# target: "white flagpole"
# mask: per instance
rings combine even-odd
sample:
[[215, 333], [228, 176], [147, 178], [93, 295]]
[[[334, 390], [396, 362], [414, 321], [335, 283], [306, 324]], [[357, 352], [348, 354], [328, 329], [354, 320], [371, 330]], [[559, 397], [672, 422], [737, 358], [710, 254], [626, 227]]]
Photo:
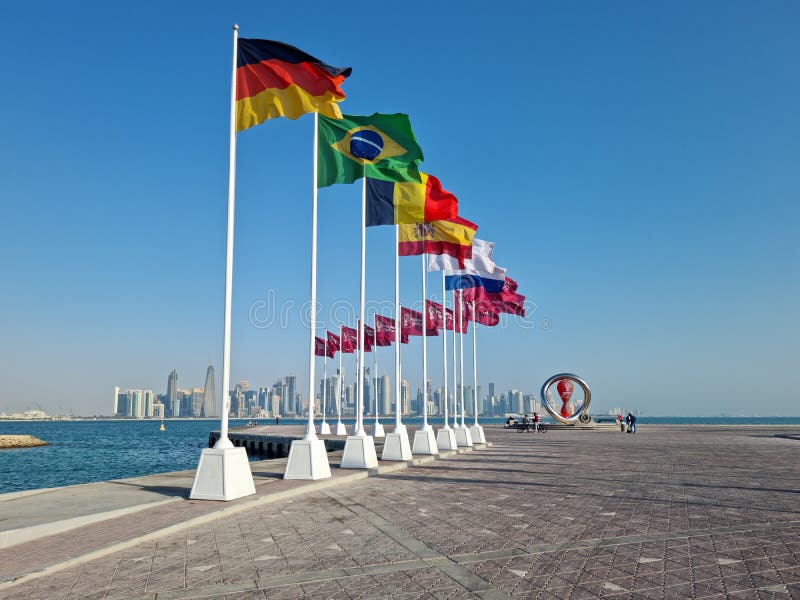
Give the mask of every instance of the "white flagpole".
[[422, 322], [423, 361], [423, 404], [422, 408], [423, 414], [423, 425], [422, 429], [426, 431], [432, 428], [428, 425], [427, 411], [428, 396], [427, 391], [427, 353], [426, 316], [427, 310], [426, 303], [427, 253], [422, 253], [422, 313], [423, 317]]
[[356, 431], [356, 435], [361, 435], [365, 434], [363, 423], [364, 399], [363, 395], [364, 363], [364, 356], [363, 352], [364, 346], [365, 292], [366, 240], [366, 200], [367, 182], [366, 173], [364, 172], [362, 178], [361, 237], [361, 268], [360, 291], [360, 317], [358, 327], [358, 346], [359, 350], [358, 379], [358, 410]]
[[236, 143], [236, 78], [238, 43], [238, 25], [233, 25], [233, 62], [231, 86], [229, 157], [228, 205], [227, 216], [226, 259], [224, 310], [222, 401], [220, 436], [219, 440], [215, 443], [214, 448], [221, 449], [234, 447], [228, 436], [230, 403], [230, 354], [232, 291], [235, 201]]
[[[322, 408], [322, 423], [325, 424], [326, 422], [326, 411], [327, 405], [326, 401], [327, 397], [327, 344], [328, 346], [327, 337], [327, 331], [326, 335], [324, 347], [325, 352], [324, 359], [323, 389]], [[322, 434], [326, 432], [321, 431]]]
[[342, 343], [343, 337], [342, 327], [340, 324], [340, 332], [339, 365], [338, 381], [339, 383], [339, 391], [337, 405], [337, 431], [336, 435], [340, 435], [342, 426], [341, 423], [341, 405], [343, 398], [343, 392], [344, 388], [343, 383], [342, 356]]
[[229, 438], [230, 386], [230, 349], [235, 202], [236, 130], [236, 97], [238, 41], [238, 25], [233, 25], [233, 38], [230, 118], [228, 202], [226, 248], [223, 348], [223, 365], [220, 437], [213, 447], [202, 450], [189, 497], [194, 500], [207, 500], [228, 501], [255, 493], [255, 488], [245, 448], [241, 447], [235, 448]]
[[460, 350], [458, 356], [461, 367], [459, 373], [461, 377], [461, 428], [465, 428], [464, 421], [464, 293], [462, 290], [458, 290], [458, 320], [459, 324], [458, 331], [458, 339]]
[[459, 289], [459, 301], [460, 329], [459, 333], [460, 349], [460, 379], [461, 387], [460, 391], [461, 411], [461, 428], [465, 428], [464, 387], [464, 373], [463, 340], [463, 290]]
[[473, 322], [473, 387], [474, 409], [474, 424], [477, 428], [479, 424], [478, 419], [478, 404], [477, 381], [477, 349], [476, 351], [477, 344], [476, 340], [477, 328], [477, 322], [476, 317], [475, 304], [473, 300], [472, 304]]
[[317, 283], [317, 216], [318, 196], [317, 173], [318, 149], [318, 131], [319, 115], [315, 111], [314, 118], [313, 167], [312, 222], [311, 258], [310, 301], [310, 339], [309, 370], [309, 392], [308, 415], [305, 440], [318, 440], [314, 424], [315, 374], [315, 354]]
[[373, 431], [373, 437], [385, 437], [385, 430], [379, 420], [379, 415], [381, 408], [379, 405], [378, 391], [378, 368], [377, 353], [378, 349], [377, 340], [378, 329], [377, 324], [377, 311], [374, 315], [373, 323], [374, 333], [374, 347], [373, 345], [374, 361], [373, 386], [374, 392], [375, 420]]
[[458, 427], [458, 397], [457, 374], [457, 356], [456, 331], [461, 328], [460, 317], [460, 314], [458, 326], [456, 324], [457, 303], [456, 300], [456, 291], [453, 289], [453, 314], [453, 368], [453, 427], [454, 429]]
[[[449, 429], [448, 416], [448, 383], [447, 379], [448, 375], [447, 366], [447, 345], [446, 322], [446, 295], [444, 271], [442, 271], [442, 288], [443, 332], [443, 376], [444, 384], [443, 388], [444, 394], [443, 402], [444, 422], [444, 429]], [[455, 330], [455, 321], [453, 324]]]
[[404, 428], [401, 418], [401, 333], [402, 329], [400, 299], [399, 252], [399, 225], [395, 225], [395, 232], [396, 236], [395, 243], [395, 402], [396, 406], [395, 417], [395, 431], [398, 432]]

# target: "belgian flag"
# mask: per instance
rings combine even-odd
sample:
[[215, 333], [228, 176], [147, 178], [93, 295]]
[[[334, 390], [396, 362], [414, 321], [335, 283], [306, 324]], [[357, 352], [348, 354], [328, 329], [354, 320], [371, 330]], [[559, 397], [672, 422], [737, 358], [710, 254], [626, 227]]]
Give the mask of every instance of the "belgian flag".
[[237, 50], [236, 94], [236, 124], [237, 132], [262, 123], [267, 119], [283, 116], [293, 120], [306, 113], [316, 112], [339, 120], [342, 116], [338, 103], [346, 97], [340, 86], [351, 73], [351, 67], [339, 68], [331, 66], [292, 46], [277, 41], [239, 38]]
[[367, 178], [366, 195], [367, 205], [366, 226], [421, 223], [448, 219], [458, 217], [458, 201], [455, 195], [443, 189], [441, 183], [436, 177], [420, 172], [421, 182], [391, 182], [377, 179]]

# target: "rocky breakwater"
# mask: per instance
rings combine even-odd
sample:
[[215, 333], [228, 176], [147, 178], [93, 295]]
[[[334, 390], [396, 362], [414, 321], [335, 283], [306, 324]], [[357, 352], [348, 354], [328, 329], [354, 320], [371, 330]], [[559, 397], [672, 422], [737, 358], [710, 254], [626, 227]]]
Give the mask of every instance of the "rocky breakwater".
[[0, 449], [7, 449], [26, 448], [49, 445], [48, 443], [40, 439], [30, 435], [0, 435]]

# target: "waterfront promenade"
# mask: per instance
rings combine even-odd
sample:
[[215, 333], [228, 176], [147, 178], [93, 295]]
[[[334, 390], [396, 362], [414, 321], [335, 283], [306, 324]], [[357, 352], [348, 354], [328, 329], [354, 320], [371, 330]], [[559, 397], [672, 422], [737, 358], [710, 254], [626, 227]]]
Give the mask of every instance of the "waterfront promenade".
[[[280, 480], [285, 459], [252, 463], [257, 495], [227, 503], [188, 501], [191, 472], [66, 488], [51, 492], [25, 492], [0, 498], [3, 529], [29, 533], [29, 541], [6, 546], [0, 556], [0, 598], [260, 598], [596, 598], [800, 598], [800, 442], [796, 427], [642, 427], [636, 436], [607, 431], [518, 433], [487, 426], [488, 447], [413, 466], [382, 462], [383, 472], [367, 478], [365, 472], [337, 470], [335, 453], [331, 458], [334, 477], [321, 483]], [[52, 534], [45, 528], [68, 520], [40, 514], [62, 505], [65, 517], [86, 519], [76, 527]], [[113, 515], [102, 521], [91, 521], [98, 511]], [[104, 499], [102, 510], [91, 507]]]

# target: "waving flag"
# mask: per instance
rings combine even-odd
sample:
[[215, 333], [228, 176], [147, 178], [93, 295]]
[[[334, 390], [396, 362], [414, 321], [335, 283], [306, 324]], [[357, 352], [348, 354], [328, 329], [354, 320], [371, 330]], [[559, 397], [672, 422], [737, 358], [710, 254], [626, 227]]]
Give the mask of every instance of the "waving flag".
[[343, 353], [354, 353], [358, 346], [358, 332], [354, 329], [342, 325], [341, 332], [340, 351]]
[[421, 255], [425, 253], [432, 254], [445, 254], [455, 258], [458, 265], [463, 266], [465, 260], [472, 256], [474, 235], [477, 230], [477, 225], [460, 217], [424, 223], [399, 225], [398, 255], [402, 256]]
[[460, 329], [458, 328], [457, 317], [452, 309], [447, 308], [445, 311], [445, 330], [451, 331], [455, 328], [456, 331], [460, 333], [467, 333], [467, 319], [462, 323], [462, 327]]
[[337, 335], [327, 330], [327, 343], [328, 355], [330, 358], [334, 358], [337, 351], [339, 351], [340, 345], [340, 337]]
[[429, 329], [442, 329], [444, 326], [444, 319], [445, 321], [443, 306], [431, 300], [426, 299], [426, 327]]
[[[405, 307], [401, 307], [401, 342], [408, 343], [408, 336], [423, 336], [423, 319], [424, 317], [422, 313]], [[437, 329], [430, 329], [426, 327], [425, 336], [434, 336], [438, 335]]]
[[364, 325], [364, 352], [371, 352], [372, 348], [375, 344], [375, 330], [371, 327], [367, 325]]
[[326, 340], [315, 336], [315, 356], [326, 356]]
[[[503, 288], [506, 270], [496, 265], [492, 259], [494, 243], [481, 240], [473, 240], [472, 255], [469, 259], [465, 260], [463, 268], [457, 269], [444, 268], [446, 289], [462, 289], [481, 286], [488, 292], [500, 292]], [[429, 260], [428, 266], [429, 270], [436, 270], [443, 266], [443, 260], [433, 263]]]
[[463, 290], [464, 300], [477, 300], [491, 306], [495, 312], [513, 314], [524, 317], [526, 313], [524, 308], [525, 296], [521, 295], [516, 292], [518, 286], [517, 282], [507, 276], [502, 290], [496, 293], [490, 292], [481, 287], [475, 287]]
[[500, 319], [499, 315], [492, 305], [478, 300], [473, 300], [469, 301], [465, 301], [465, 308], [469, 311], [470, 319], [477, 323], [487, 326], [494, 326], [498, 325]]
[[338, 104], [346, 96], [339, 86], [351, 73], [351, 68], [341, 68], [333, 67], [294, 47], [277, 41], [239, 38], [238, 42], [236, 80], [236, 126], [237, 132], [262, 123], [267, 119], [282, 116], [295, 120], [304, 113], [316, 112], [337, 119], [342, 117]]
[[344, 115], [341, 119], [319, 118], [317, 183], [320, 188], [339, 183], [352, 183], [363, 176], [390, 181], [406, 181], [421, 182], [417, 164], [423, 160], [423, 154], [414, 136], [408, 116], [404, 114], [375, 114], [368, 116]]
[[435, 177], [420, 172], [421, 182], [393, 182], [368, 178], [366, 188], [366, 226], [421, 223], [454, 218], [458, 216], [458, 200], [453, 194], [443, 189], [439, 180]]
[[390, 346], [396, 339], [396, 334], [395, 318], [387, 317], [380, 315], [375, 315], [376, 343], [377, 346]]

